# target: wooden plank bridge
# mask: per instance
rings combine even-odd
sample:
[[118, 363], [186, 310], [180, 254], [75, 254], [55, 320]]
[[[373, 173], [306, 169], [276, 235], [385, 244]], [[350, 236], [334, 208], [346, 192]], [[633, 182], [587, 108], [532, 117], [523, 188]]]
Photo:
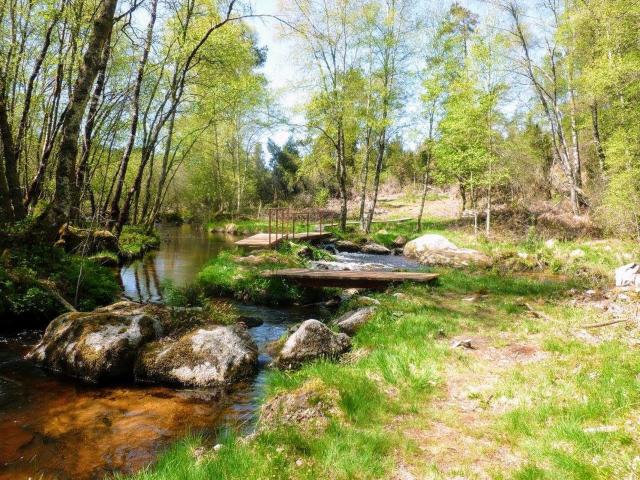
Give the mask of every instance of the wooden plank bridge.
[[344, 271], [297, 269], [283, 269], [264, 272], [265, 277], [280, 278], [291, 281], [303, 286], [312, 287], [333, 287], [379, 289], [384, 289], [390, 284], [407, 282], [426, 283], [432, 283], [438, 278], [438, 274], [417, 272], [364, 271]]
[[273, 248], [279, 243], [285, 240], [315, 242], [330, 237], [331, 233], [324, 230], [327, 225], [327, 221], [333, 220], [337, 214], [328, 210], [316, 209], [293, 210], [289, 208], [272, 208], [267, 210], [268, 214], [268, 233], [259, 233], [235, 242], [236, 245], [251, 248]]
[[236, 245], [252, 248], [270, 248], [285, 240], [312, 242], [318, 241], [330, 237], [332, 233], [326, 232], [300, 232], [293, 234], [279, 234], [259, 233], [244, 239], [235, 242]]

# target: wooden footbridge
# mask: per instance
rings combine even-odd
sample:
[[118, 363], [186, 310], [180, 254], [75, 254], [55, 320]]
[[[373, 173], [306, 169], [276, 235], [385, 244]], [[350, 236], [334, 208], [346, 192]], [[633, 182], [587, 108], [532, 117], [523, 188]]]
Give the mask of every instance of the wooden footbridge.
[[259, 233], [244, 239], [235, 242], [236, 245], [251, 248], [273, 248], [280, 242], [289, 240], [313, 243], [330, 237], [331, 233], [325, 230], [326, 226], [338, 215], [334, 212], [321, 209], [311, 209], [295, 210], [288, 208], [272, 208], [267, 210], [268, 218], [268, 228], [266, 233]]
[[407, 282], [426, 283], [431, 283], [437, 280], [439, 274], [416, 272], [365, 271], [344, 271], [297, 269], [284, 269], [264, 272], [263, 276], [274, 278], [280, 278], [291, 281], [300, 285], [310, 287], [334, 287], [351, 288], [384, 289], [391, 284]]

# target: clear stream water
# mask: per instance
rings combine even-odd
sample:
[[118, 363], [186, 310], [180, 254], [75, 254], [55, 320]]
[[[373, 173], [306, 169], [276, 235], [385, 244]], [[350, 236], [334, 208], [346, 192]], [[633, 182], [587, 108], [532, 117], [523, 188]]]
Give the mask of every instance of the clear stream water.
[[[205, 390], [178, 389], [159, 386], [142, 386], [133, 384], [95, 387], [53, 375], [24, 360], [23, 356], [41, 337], [42, 331], [30, 330], [0, 337], [0, 479], [85, 479], [102, 478], [110, 472], [130, 473], [154, 461], [158, 454], [173, 442], [191, 432], [203, 433], [213, 438], [221, 427], [251, 429], [264, 387], [265, 368], [261, 368], [255, 378], [236, 386], [224, 396]], [[159, 250], [123, 268], [120, 273], [125, 296], [135, 300], [161, 301], [160, 282], [169, 278], [177, 284], [183, 284], [193, 279], [206, 261], [224, 250], [231, 248], [234, 238], [218, 234], [210, 234], [189, 226], [161, 228], [162, 244]], [[263, 366], [270, 360], [264, 349], [267, 343], [280, 337], [290, 325], [308, 318], [322, 318], [329, 314], [315, 307], [277, 309], [248, 305], [237, 305], [242, 314], [263, 319], [264, 324], [250, 330], [261, 350], [260, 361]]]
[[[173, 442], [191, 432], [204, 434], [213, 439], [221, 427], [251, 430], [264, 388], [266, 369], [262, 367], [254, 378], [236, 386], [223, 396], [210, 391], [129, 384], [95, 387], [53, 375], [24, 360], [23, 356], [41, 337], [42, 331], [30, 330], [0, 337], [0, 480], [33, 478], [78, 480], [100, 478], [112, 472], [130, 473], [154, 461], [158, 454]], [[161, 231], [162, 243], [160, 249], [122, 268], [120, 272], [124, 295], [132, 300], [162, 302], [161, 283], [168, 279], [180, 286], [194, 279], [205, 262], [222, 251], [232, 248], [234, 237], [209, 233], [186, 225], [179, 227], [163, 227]], [[261, 318], [265, 323], [249, 330], [260, 348], [260, 362], [263, 367], [271, 360], [265, 351], [265, 344], [281, 337], [291, 324], [310, 318], [324, 318], [331, 313], [317, 307], [299, 307], [278, 309], [239, 304], [238, 308], [243, 315]], [[349, 263], [381, 262], [406, 269], [415, 266], [401, 257], [385, 257], [357, 254], [341, 254], [337, 261]]]

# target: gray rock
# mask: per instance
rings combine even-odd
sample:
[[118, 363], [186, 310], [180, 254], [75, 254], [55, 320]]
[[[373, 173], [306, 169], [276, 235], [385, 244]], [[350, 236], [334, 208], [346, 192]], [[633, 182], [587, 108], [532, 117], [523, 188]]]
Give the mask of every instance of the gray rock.
[[135, 367], [135, 380], [146, 382], [157, 382], [182, 386], [203, 387], [222, 387], [251, 375], [257, 368], [258, 348], [246, 329], [240, 326], [217, 326], [213, 325], [191, 330], [177, 339], [166, 338], [149, 344], [140, 352]]
[[384, 255], [388, 255], [392, 252], [388, 248], [380, 244], [371, 242], [366, 244], [361, 248], [361, 252], [368, 254]]
[[240, 316], [237, 320], [237, 322], [246, 325], [246, 327], [251, 328], [257, 327], [263, 325], [264, 321], [261, 319], [256, 317], [246, 316]]
[[228, 234], [232, 234], [234, 235], [238, 233], [238, 229], [237, 225], [233, 223], [228, 223], [230, 224], [226, 224], [224, 228], [224, 232]]
[[303, 322], [297, 330], [286, 341], [276, 361], [277, 366], [284, 369], [289, 369], [296, 368], [305, 362], [322, 358], [335, 359], [350, 349], [351, 342], [348, 336], [342, 333], [337, 334], [333, 332], [321, 322], [317, 320], [311, 319]]
[[49, 324], [41, 341], [28, 353], [27, 358], [51, 370], [94, 383], [114, 380], [131, 376], [138, 351], [143, 345], [159, 337], [162, 332], [161, 321], [153, 315], [151, 309], [137, 303], [125, 301], [89, 312], [71, 312], [56, 318]]
[[345, 302], [349, 300], [360, 293], [362, 289], [353, 288], [349, 288], [341, 291], [340, 296], [341, 302]]
[[404, 255], [410, 258], [417, 259], [420, 263], [428, 265], [444, 265], [456, 267], [467, 266], [471, 264], [483, 265], [484, 266], [490, 265], [491, 261], [489, 257], [483, 253], [476, 250], [470, 249], [460, 248], [441, 235], [433, 234], [427, 234], [407, 243], [404, 248]]
[[408, 240], [405, 236], [401, 235], [398, 235], [393, 241], [393, 246], [398, 248], [402, 248], [407, 244]]
[[340, 252], [361, 252], [361, 248], [357, 243], [346, 240], [339, 240], [335, 242], [335, 244], [336, 249]]
[[375, 307], [365, 307], [357, 310], [348, 312], [336, 319], [335, 323], [341, 332], [351, 336], [355, 334], [357, 330], [369, 321], [375, 312]]
[[374, 305], [375, 306], [380, 305], [380, 301], [374, 298], [367, 296], [361, 296], [356, 299], [358, 305], [366, 306], [370, 306]]
[[615, 281], [617, 287], [624, 287], [635, 286], [636, 288], [640, 288], [640, 264], [635, 263], [631, 263], [620, 267], [615, 270]]

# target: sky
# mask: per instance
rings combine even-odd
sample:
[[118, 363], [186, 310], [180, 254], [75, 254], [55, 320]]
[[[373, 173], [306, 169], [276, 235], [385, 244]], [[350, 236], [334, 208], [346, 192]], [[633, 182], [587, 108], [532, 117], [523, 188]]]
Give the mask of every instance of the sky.
[[[268, 80], [273, 94], [281, 108], [295, 123], [303, 123], [300, 113], [300, 108], [308, 97], [308, 93], [295, 88], [293, 80], [299, 76], [299, 65], [292, 59], [295, 45], [280, 36], [280, 26], [277, 20], [256, 18], [248, 20], [258, 35], [260, 45], [268, 48], [267, 59], [262, 71]], [[282, 15], [279, 5], [280, 0], [253, 0], [253, 13], [261, 15]], [[435, 12], [442, 12], [449, 8], [451, 1], [447, 0], [416, 0], [419, 9], [424, 9], [428, 16], [433, 17]], [[269, 139], [280, 145], [284, 144], [292, 131], [286, 127], [274, 127], [262, 135], [261, 141], [265, 147]], [[464, 6], [482, 17], [490, 16], [493, 9], [490, 2], [486, 0], [457, 0]], [[409, 101], [408, 111], [413, 113], [417, 116], [419, 108], [419, 93], [417, 90]], [[405, 141], [410, 145], [419, 141], [419, 132], [406, 132]], [[526, 3], [534, 0], [522, 0]], [[304, 132], [298, 131], [298, 136]]]

